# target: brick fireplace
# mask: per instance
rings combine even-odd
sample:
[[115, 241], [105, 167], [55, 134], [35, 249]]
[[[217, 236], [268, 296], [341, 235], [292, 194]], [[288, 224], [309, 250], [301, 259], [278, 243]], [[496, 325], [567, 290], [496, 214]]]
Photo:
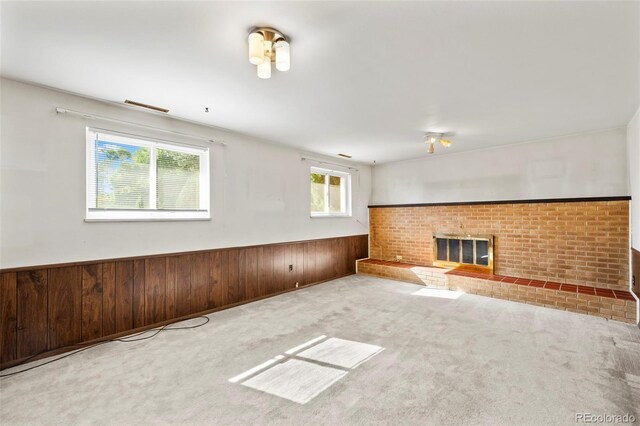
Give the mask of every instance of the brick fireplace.
[[[439, 286], [449, 286], [453, 282], [481, 291], [485, 288], [492, 297], [500, 297], [501, 291], [489, 288], [500, 282], [499, 288], [509, 283], [526, 283], [534, 294], [536, 286], [543, 295], [542, 301], [532, 296], [528, 298], [532, 303], [573, 310], [575, 302], [562, 293], [554, 303], [545, 303], [546, 290], [554, 290], [553, 298], [563, 288], [577, 294], [579, 286], [585, 295], [596, 297], [599, 291], [602, 297], [620, 295], [620, 299], [629, 301], [635, 315], [635, 301], [629, 293], [629, 200], [624, 197], [613, 199], [542, 200], [484, 203], [461, 203], [403, 206], [370, 206], [370, 261], [359, 265], [358, 272]], [[438, 239], [438, 236], [490, 236], [493, 244], [492, 270], [474, 270], [466, 276], [460, 271], [469, 267], [446, 263], [437, 258], [438, 248], [433, 244], [452, 244]], [[399, 264], [407, 265], [389, 273], [389, 268]], [[457, 253], [459, 242], [447, 248]], [[445, 281], [440, 276], [444, 271], [450, 273]], [[600, 308], [607, 312], [612, 309], [609, 305]], [[594, 299], [592, 305], [603, 301]], [[440, 266], [449, 269], [440, 269], [433, 266]]]

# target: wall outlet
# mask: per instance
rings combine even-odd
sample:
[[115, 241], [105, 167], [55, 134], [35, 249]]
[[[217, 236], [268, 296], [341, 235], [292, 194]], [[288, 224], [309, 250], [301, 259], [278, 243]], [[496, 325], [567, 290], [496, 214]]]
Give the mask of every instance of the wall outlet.
[[289, 265], [289, 272], [292, 272], [293, 270], [293, 265], [291, 265], [293, 264]]
[[295, 287], [298, 288], [299, 287], [299, 283], [297, 281]]
[[396, 255], [396, 260], [399, 261], [403, 259], [403, 256], [399, 255]]

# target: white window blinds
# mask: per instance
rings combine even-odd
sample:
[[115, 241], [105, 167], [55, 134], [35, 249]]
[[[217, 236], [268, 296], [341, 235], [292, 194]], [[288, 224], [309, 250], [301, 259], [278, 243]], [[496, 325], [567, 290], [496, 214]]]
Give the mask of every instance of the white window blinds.
[[186, 146], [92, 129], [87, 129], [87, 219], [176, 219], [209, 218], [209, 153], [208, 148]]

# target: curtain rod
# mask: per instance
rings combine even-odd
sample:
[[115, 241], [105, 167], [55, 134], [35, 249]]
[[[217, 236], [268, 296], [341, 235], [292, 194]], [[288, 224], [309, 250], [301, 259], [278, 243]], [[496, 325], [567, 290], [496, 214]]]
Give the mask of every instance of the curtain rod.
[[95, 119], [128, 125], [176, 135], [218, 144], [225, 146], [227, 145], [225, 142], [217, 141], [206, 137], [194, 135], [177, 131], [164, 129], [153, 126], [113, 118], [82, 112], [60, 107], [56, 107], [56, 114], [69, 114], [81, 116], [90, 119]]
[[350, 170], [358, 171], [359, 173], [359, 169], [342, 164], [329, 162], [308, 157], [301, 156], [301, 160], [304, 161], [312, 161], [316, 162], [320, 164], [324, 164], [337, 166], [346, 168]]

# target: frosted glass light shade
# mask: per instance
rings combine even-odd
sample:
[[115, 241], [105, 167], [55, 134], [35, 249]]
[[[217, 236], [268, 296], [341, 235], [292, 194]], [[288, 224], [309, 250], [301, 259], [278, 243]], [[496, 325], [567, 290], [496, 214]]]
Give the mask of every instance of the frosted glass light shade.
[[257, 65], [261, 64], [265, 61], [264, 48], [264, 38], [262, 34], [257, 32], [249, 34], [249, 60], [251, 64]]
[[264, 79], [269, 79], [271, 76], [271, 61], [267, 59], [262, 63], [257, 65], [257, 74], [259, 78]]
[[280, 71], [288, 71], [290, 68], [290, 47], [288, 41], [281, 40], [276, 43], [275, 51], [276, 57], [276, 68]]
[[273, 42], [270, 40], [265, 40], [263, 43], [263, 48], [265, 60], [270, 60], [273, 56]]

